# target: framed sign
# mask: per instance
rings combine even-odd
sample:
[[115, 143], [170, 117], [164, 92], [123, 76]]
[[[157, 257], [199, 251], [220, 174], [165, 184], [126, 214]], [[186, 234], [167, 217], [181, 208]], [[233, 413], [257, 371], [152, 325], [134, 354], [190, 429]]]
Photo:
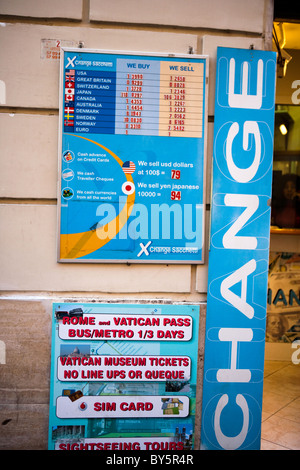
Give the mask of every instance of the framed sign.
[[206, 84], [208, 70], [207, 58], [201, 56], [145, 55], [62, 48], [61, 59], [59, 157], [59, 234], [58, 261], [64, 262], [203, 263], [203, 245], [205, 202]]
[[207, 305], [201, 439], [201, 449], [254, 450], [260, 448], [260, 440], [267, 300], [270, 224], [270, 206], [272, 175], [276, 57], [274, 52], [219, 47], [217, 55], [212, 204], [211, 231], [208, 273], [208, 292]]
[[194, 449], [194, 443], [199, 315], [199, 306], [194, 305], [106, 304], [85, 304], [63, 303], [53, 305], [51, 379], [49, 423], [49, 450], [165, 450], [172, 451]]

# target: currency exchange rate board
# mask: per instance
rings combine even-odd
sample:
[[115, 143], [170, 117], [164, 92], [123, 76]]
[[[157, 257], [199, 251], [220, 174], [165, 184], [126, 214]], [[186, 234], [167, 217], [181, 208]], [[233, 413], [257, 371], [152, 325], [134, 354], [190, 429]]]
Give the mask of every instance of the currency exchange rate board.
[[59, 161], [59, 247], [58, 260], [62, 262], [129, 262], [152, 263], [203, 263], [204, 203], [205, 188], [206, 94], [207, 58], [199, 56], [181, 56], [141, 55], [78, 49], [62, 49], [61, 59]]

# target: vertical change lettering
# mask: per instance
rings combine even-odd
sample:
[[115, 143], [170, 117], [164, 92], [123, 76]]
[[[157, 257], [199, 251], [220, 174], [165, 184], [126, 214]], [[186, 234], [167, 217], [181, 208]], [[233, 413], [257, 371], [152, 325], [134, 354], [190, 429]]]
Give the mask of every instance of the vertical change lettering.
[[218, 48], [216, 86], [211, 238], [209, 258], [208, 294], [205, 349], [201, 441], [201, 449], [259, 449], [263, 377], [269, 243], [273, 142], [276, 54], [271, 52], [236, 49]]

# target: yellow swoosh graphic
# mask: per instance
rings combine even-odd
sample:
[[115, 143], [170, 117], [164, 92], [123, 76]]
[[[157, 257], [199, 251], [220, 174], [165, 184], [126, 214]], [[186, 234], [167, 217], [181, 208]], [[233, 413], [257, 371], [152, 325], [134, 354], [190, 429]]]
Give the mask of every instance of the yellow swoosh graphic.
[[[125, 205], [116, 218], [105, 225], [85, 232], [70, 234], [60, 234], [60, 259], [74, 259], [83, 257], [97, 250], [106, 244], [116, 236], [125, 225], [132, 211], [135, 199], [135, 193], [128, 195]], [[93, 143], [108, 152], [118, 163], [122, 168], [123, 161], [109, 149], [99, 143], [85, 137], [69, 134], [75, 137], [81, 138]], [[129, 174], [125, 174], [127, 181], [133, 182], [132, 176]]]

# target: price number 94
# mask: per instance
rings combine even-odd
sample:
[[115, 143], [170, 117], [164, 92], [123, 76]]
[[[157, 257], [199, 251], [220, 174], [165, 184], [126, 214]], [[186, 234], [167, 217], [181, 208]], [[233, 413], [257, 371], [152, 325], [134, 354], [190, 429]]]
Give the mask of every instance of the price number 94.
[[171, 191], [171, 200], [181, 200], [181, 191]]

